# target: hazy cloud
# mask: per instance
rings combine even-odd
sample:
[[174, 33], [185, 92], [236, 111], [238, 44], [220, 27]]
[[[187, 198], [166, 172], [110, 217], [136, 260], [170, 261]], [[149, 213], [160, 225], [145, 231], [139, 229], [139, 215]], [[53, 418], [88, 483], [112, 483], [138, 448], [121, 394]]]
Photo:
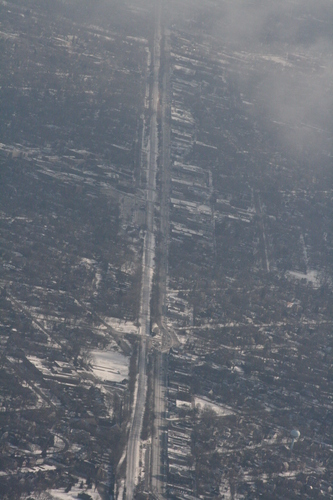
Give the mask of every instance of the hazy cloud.
[[256, 113], [261, 113], [261, 119], [287, 124], [281, 131], [285, 141], [299, 152], [305, 149], [317, 150], [330, 147], [329, 140], [333, 132], [333, 94], [332, 90], [333, 64], [333, 0], [244, 0], [194, 1], [188, 2], [184, 0], [172, 3], [179, 6], [173, 10], [182, 15], [184, 19], [193, 16], [209, 27], [210, 34], [219, 39], [228, 51], [238, 51], [244, 54], [243, 63], [238, 63], [238, 76], [242, 89], [246, 89], [254, 101]]
[[222, 2], [219, 19], [214, 26], [214, 35], [219, 37], [223, 43], [240, 50], [251, 52], [262, 58], [262, 64], [256, 64], [255, 68], [257, 85], [252, 90], [252, 96], [266, 119], [286, 125], [281, 129], [281, 134], [286, 142], [298, 152], [320, 149], [330, 147], [327, 141], [333, 131], [332, 115], [333, 105], [332, 79], [333, 75], [333, 2], [329, 0], [257, 0], [251, 1], [233, 0]]
[[218, 33], [226, 42], [259, 44], [300, 44], [309, 45], [324, 37], [333, 38], [333, 12], [331, 0], [248, 0], [229, 0], [220, 2], [220, 11]]

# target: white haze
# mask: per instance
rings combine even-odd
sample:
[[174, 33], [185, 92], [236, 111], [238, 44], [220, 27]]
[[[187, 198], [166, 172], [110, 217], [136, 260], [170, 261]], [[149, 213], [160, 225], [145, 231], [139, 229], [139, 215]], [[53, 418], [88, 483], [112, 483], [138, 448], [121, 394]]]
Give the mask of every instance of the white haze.
[[[262, 120], [284, 124], [280, 134], [285, 144], [299, 154], [317, 153], [332, 150], [333, 122], [333, 0], [258, 0], [182, 1], [170, 1], [170, 10], [173, 14], [173, 23], [189, 23], [190, 19], [203, 20], [201, 24], [203, 32], [208, 29], [206, 33], [218, 39], [227, 50], [248, 53], [248, 61], [243, 67], [238, 63], [238, 77], [241, 88], [245, 89], [256, 105], [256, 112], [260, 113]], [[254, 61], [251, 71], [249, 71], [250, 60]], [[261, 59], [272, 63], [258, 63]]]

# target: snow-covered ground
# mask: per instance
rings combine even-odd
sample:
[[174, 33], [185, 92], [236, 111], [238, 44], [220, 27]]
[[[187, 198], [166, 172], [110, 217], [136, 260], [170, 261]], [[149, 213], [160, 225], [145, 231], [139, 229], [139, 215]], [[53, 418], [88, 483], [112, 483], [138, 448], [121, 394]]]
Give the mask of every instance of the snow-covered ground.
[[80, 488], [81, 482], [85, 483], [85, 479], [82, 479], [82, 482], [80, 479], [77, 484], [71, 488], [71, 491], [66, 493], [64, 488], [56, 489], [51, 489], [39, 494], [34, 493], [33, 496], [37, 500], [78, 500], [78, 494], [84, 492], [88, 494], [94, 500], [102, 500], [102, 498], [98, 492], [94, 487], [88, 490], [84, 488]]
[[306, 273], [303, 273], [295, 271], [289, 271], [287, 274], [292, 277], [299, 280], [304, 279], [309, 283], [311, 283], [315, 288], [320, 286], [320, 281], [318, 272], [314, 270], [310, 270]]
[[121, 382], [128, 377], [129, 358], [118, 352], [114, 351], [99, 350], [95, 350], [91, 352], [92, 360], [91, 364], [93, 372], [95, 376], [103, 381]]
[[199, 406], [201, 409], [208, 408], [213, 410], [219, 416], [225, 416], [232, 415], [234, 412], [228, 407], [223, 405], [219, 405], [204, 397], [197, 397], [197, 395], [194, 399], [195, 403], [195, 407]]
[[103, 317], [104, 322], [111, 327], [118, 333], [129, 333], [138, 334], [138, 328], [133, 322], [124, 320], [118, 318], [110, 317]]
[[124, 480], [122, 480], [119, 487], [117, 498], [117, 500], [123, 500], [124, 492]]

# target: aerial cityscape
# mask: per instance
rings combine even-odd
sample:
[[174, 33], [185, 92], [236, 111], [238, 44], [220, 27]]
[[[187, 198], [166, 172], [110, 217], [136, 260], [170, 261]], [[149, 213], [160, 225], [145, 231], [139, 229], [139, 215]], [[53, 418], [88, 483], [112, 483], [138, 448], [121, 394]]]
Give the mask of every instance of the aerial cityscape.
[[333, 499], [333, 3], [329, 0], [251, 0], [168, 0], [0, 0], [0, 498], [5, 500], [260, 499]]

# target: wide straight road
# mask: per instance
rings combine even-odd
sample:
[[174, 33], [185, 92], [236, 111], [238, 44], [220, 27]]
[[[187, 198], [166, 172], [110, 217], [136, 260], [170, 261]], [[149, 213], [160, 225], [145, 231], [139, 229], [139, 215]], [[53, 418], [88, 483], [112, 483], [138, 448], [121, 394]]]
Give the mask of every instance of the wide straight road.
[[164, 498], [166, 481], [165, 463], [167, 448], [167, 436], [165, 416], [166, 406], [166, 358], [165, 354], [173, 344], [173, 340], [165, 327], [163, 319], [165, 310], [166, 293], [168, 266], [169, 222], [170, 172], [170, 110], [169, 87], [169, 39], [168, 32], [164, 30], [164, 64], [162, 78], [159, 79], [162, 83], [160, 94], [161, 98], [161, 121], [162, 139], [160, 147], [160, 165], [162, 186], [160, 200], [160, 230], [161, 238], [160, 242], [159, 297], [158, 303], [162, 341], [161, 349], [155, 353], [154, 374], [154, 420], [152, 434], [151, 457], [151, 490], [156, 498]]
[[165, 474], [162, 456], [162, 450], [165, 451], [166, 445], [166, 437], [164, 414], [165, 416], [165, 368], [163, 365], [163, 354], [160, 352], [156, 352], [155, 355], [154, 391], [154, 422], [152, 438], [151, 453], [151, 490], [157, 498], [163, 497], [165, 484]]
[[156, 191], [156, 179], [158, 148], [158, 138], [157, 115], [159, 104], [159, 85], [160, 51], [161, 36], [160, 19], [161, 8], [160, 0], [156, 0], [156, 16], [153, 55], [153, 78], [150, 107], [151, 111], [148, 161], [146, 196], [146, 232], [144, 241], [141, 298], [140, 319], [141, 342], [138, 366], [138, 377], [131, 425], [127, 447], [126, 490], [126, 500], [133, 500], [135, 488], [138, 478], [138, 474], [140, 451], [140, 437], [145, 406], [147, 386], [146, 366], [147, 362], [147, 344], [150, 333], [150, 304], [154, 267], [155, 249], [154, 226], [154, 210]]

